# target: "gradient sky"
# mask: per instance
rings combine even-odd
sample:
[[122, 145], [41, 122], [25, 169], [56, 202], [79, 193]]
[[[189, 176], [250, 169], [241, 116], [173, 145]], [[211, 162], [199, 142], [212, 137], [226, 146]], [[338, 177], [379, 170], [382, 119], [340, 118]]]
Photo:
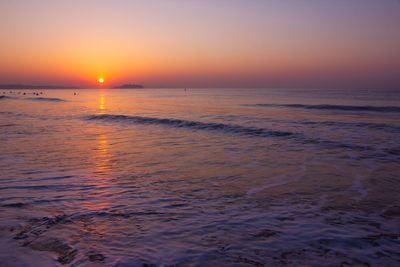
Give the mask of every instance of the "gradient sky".
[[338, 88], [400, 88], [400, 1], [396, 0], [141, 0], [71, 0], [67, 1], [41, 0], [0, 0], [0, 83], [51, 84], [73, 85], [94, 87], [99, 76], [105, 77], [105, 87], [134, 81], [149, 87], [315, 87]]

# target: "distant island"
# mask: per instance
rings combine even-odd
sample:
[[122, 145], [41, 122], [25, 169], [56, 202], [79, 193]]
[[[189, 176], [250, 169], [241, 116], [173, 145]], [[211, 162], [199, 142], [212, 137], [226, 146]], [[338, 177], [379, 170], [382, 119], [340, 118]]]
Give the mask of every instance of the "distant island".
[[79, 89], [79, 87], [73, 86], [68, 86], [50, 85], [31, 85], [13, 84], [0, 84], [0, 89]]
[[123, 85], [112, 87], [115, 89], [140, 89], [145, 88], [141, 85], [135, 84], [123, 84]]

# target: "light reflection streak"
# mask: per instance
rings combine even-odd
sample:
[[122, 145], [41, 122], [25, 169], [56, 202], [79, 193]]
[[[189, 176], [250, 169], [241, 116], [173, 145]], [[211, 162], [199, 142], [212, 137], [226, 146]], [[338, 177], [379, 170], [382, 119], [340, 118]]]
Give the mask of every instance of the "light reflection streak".
[[103, 95], [101, 95], [100, 98], [100, 104], [99, 106], [100, 112], [98, 113], [103, 114], [104, 114], [105, 106], [105, 99]]
[[98, 152], [96, 156], [96, 165], [100, 172], [101, 174], [104, 170], [112, 168], [111, 167], [110, 160], [112, 155], [109, 154], [108, 147], [108, 140], [106, 135], [102, 134], [99, 135], [98, 144], [96, 151]]
[[112, 204], [108, 200], [107, 196], [111, 194], [110, 193], [112, 185], [109, 180], [110, 172], [112, 169], [112, 165], [110, 162], [113, 156], [109, 151], [109, 141], [107, 135], [99, 128], [96, 140], [96, 144], [93, 150], [94, 152], [94, 167], [93, 174], [94, 174], [90, 180], [90, 184], [93, 188], [87, 200], [82, 203], [84, 208], [93, 211], [100, 211], [108, 208]]
[[[112, 161], [113, 155], [110, 151], [110, 140], [102, 126], [103, 125], [99, 125], [93, 129], [95, 137], [93, 147], [93, 175], [90, 181], [90, 185], [94, 188], [90, 195], [88, 195], [88, 199], [82, 203], [84, 208], [93, 211], [99, 211], [107, 209], [112, 204], [109, 200], [109, 196], [111, 193], [113, 186], [110, 180], [113, 165]], [[104, 115], [105, 105], [105, 95], [102, 93], [99, 100], [99, 113]]]

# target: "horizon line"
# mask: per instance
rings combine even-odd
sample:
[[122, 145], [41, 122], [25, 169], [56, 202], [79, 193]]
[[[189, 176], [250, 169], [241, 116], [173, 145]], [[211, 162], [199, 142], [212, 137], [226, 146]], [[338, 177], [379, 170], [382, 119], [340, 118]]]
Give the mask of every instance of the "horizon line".
[[0, 89], [3, 90], [13, 89], [14, 90], [19, 90], [26, 89], [24, 90], [43, 89], [78, 89], [76, 90], [85, 89], [137, 89], [141, 90], [146, 89], [306, 89], [341, 90], [400, 90], [400, 86], [398, 87], [338, 87], [316, 86], [299, 87], [277, 86], [249, 86], [245, 87], [241, 86], [240, 87], [224, 86], [205, 86], [201, 87], [195, 86], [152, 86], [148, 87], [141, 85], [144, 88], [114, 88], [119, 85], [113, 85], [109, 87], [102, 85], [86, 87], [87, 86], [63, 85], [41, 84], [37, 85], [27, 84], [11, 84], [0, 84]]

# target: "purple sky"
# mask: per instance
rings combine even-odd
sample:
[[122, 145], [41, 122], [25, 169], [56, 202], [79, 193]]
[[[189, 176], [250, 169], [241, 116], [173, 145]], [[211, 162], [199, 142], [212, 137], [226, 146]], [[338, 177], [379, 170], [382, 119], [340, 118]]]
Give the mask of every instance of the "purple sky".
[[400, 88], [400, 1], [394, 0], [207, 0], [148, 0], [138, 1], [118, 0], [100, 1], [6, 0], [0, 2], [0, 83], [58, 84], [94, 87], [99, 77], [105, 77], [105, 86], [131, 82], [141, 83], [149, 87], [283, 87], [370, 88]]

